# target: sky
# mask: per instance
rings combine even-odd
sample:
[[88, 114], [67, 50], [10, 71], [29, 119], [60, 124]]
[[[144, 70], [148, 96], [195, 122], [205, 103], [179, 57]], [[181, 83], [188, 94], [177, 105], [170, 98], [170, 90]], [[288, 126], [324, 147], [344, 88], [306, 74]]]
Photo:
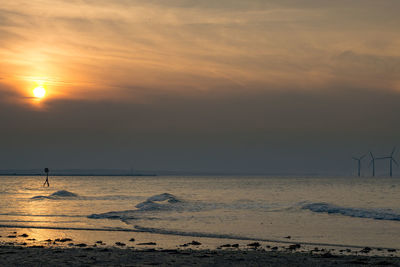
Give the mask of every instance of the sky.
[[[112, 168], [240, 173], [310, 173], [353, 174], [356, 166], [352, 158], [372, 151], [378, 156], [386, 156], [400, 141], [400, 15], [400, 2], [396, 0], [377, 1], [373, 0], [336, 1], [304, 0], [239, 0], [198, 1], [190, 0], [29, 0], [0, 1], [0, 169], [53, 168]], [[44, 98], [35, 97], [32, 90], [41, 86], [47, 91]], [[387, 170], [386, 161], [377, 166], [382, 174]], [[366, 158], [363, 173], [370, 173]]]

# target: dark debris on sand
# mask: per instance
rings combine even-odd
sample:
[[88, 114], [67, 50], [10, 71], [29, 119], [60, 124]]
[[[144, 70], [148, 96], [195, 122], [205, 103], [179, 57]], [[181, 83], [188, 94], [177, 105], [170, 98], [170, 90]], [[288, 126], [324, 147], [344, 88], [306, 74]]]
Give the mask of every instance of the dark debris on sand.
[[250, 247], [257, 248], [261, 246], [262, 245], [258, 242], [254, 242], [246, 245]]
[[183, 244], [184, 245], [179, 245], [182, 247], [192, 246], [190, 245], [194, 246], [199, 246], [202, 244], [200, 242], [196, 241], [193, 240], [192, 242]]
[[112, 248], [71, 248], [67, 249], [53, 248], [44, 248], [43, 246], [29, 247], [0, 246], [0, 262], [2, 266], [112, 266], [146, 266], [155, 264], [163, 266], [245, 266], [355, 266], [372, 265], [399, 266], [400, 262], [400, 258], [390, 257], [348, 256], [338, 256], [332, 257], [325, 254], [296, 253], [280, 252], [257, 250], [221, 250], [217, 251], [209, 250], [157, 250], [153, 249], [139, 250]]

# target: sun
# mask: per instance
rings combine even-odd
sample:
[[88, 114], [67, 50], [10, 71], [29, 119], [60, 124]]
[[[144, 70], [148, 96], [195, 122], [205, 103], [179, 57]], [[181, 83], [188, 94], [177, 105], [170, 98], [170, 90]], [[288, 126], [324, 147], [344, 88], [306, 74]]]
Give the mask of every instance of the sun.
[[39, 86], [34, 89], [33, 90], [33, 95], [37, 98], [42, 98], [46, 95], [46, 91], [44, 87], [43, 86]]

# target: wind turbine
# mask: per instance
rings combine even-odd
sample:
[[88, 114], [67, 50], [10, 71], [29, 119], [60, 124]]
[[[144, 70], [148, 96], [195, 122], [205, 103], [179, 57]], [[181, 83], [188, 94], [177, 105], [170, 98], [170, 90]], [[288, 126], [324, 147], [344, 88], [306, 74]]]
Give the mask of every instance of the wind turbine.
[[370, 165], [369, 166], [373, 165], [372, 166], [372, 175], [374, 178], [375, 174], [375, 158], [373, 154], [371, 153], [373, 152], [369, 152], [371, 157]]
[[390, 163], [390, 177], [392, 177], [392, 175], [393, 161], [398, 167], [399, 165], [393, 157], [394, 154], [396, 150], [396, 147], [394, 147], [390, 155], [390, 156], [378, 158], [381, 159], [389, 159]]
[[360, 177], [361, 164], [361, 160], [366, 156], [365, 154], [359, 158], [353, 157], [352, 156], [353, 160], [359, 161], [358, 162], [358, 176]]

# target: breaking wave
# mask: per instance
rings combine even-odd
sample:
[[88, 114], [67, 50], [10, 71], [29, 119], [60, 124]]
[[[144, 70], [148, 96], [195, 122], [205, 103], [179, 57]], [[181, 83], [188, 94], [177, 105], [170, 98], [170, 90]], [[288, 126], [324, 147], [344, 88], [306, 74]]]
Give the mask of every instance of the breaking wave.
[[378, 220], [383, 220], [400, 221], [400, 214], [394, 212], [390, 210], [378, 209], [372, 209], [354, 208], [342, 207], [331, 204], [325, 203], [310, 203], [301, 207], [304, 209], [310, 210], [310, 211], [319, 213], [338, 214], [346, 216], [361, 218], [368, 218]]
[[65, 190], [61, 190], [56, 192], [48, 196], [35, 196], [31, 198], [33, 199], [56, 199], [73, 198], [78, 197], [78, 195], [74, 193]]
[[171, 210], [180, 211], [184, 209], [184, 203], [172, 194], [166, 193], [155, 195], [150, 197], [145, 201], [140, 203], [135, 206], [136, 208], [135, 210], [117, 211], [113, 211], [105, 213], [99, 214], [93, 214], [88, 216], [88, 218], [95, 219], [119, 219], [125, 221], [131, 219], [135, 219], [138, 213], [142, 213], [148, 211], [166, 211]]
[[92, 214], [88, 216], [88, 218], [95, 219], [118, 219], [127, 222], [128, 220], [143, 219], [148, 219], [153, 220], [158, 218], [150, 216], [144, 216], [144, 214], [153, 214], [153, 213], [169, 211], [176, 212], [197, 212], [221, 209], [229, 209], [233, 210], [244, 209], [248, 210], [255, 209], [266, 211], [276, 211], [277, 206], [263, 203], [256, 203], [246, 200], [240, 200], [230, 204], [218, 203], [211, 203], [200, 201], [180, 199], [173, 195], [168, 193], [164, 193], [149, 197], [145, 201], [140, 203], [135, 206], [136, 209], [121, 211], [114, 211], [98, 214]]
[[168, 193], [162, 193], [164, 194], [155, 195], [151, 197], [150, 197], [144, 202], [137, 204], [136, 207], [137, 208], [142, 211], [168, 210], [175, 209], [179, 208], [180, 205], [175, 205], [182, 202], [173, 195]]

